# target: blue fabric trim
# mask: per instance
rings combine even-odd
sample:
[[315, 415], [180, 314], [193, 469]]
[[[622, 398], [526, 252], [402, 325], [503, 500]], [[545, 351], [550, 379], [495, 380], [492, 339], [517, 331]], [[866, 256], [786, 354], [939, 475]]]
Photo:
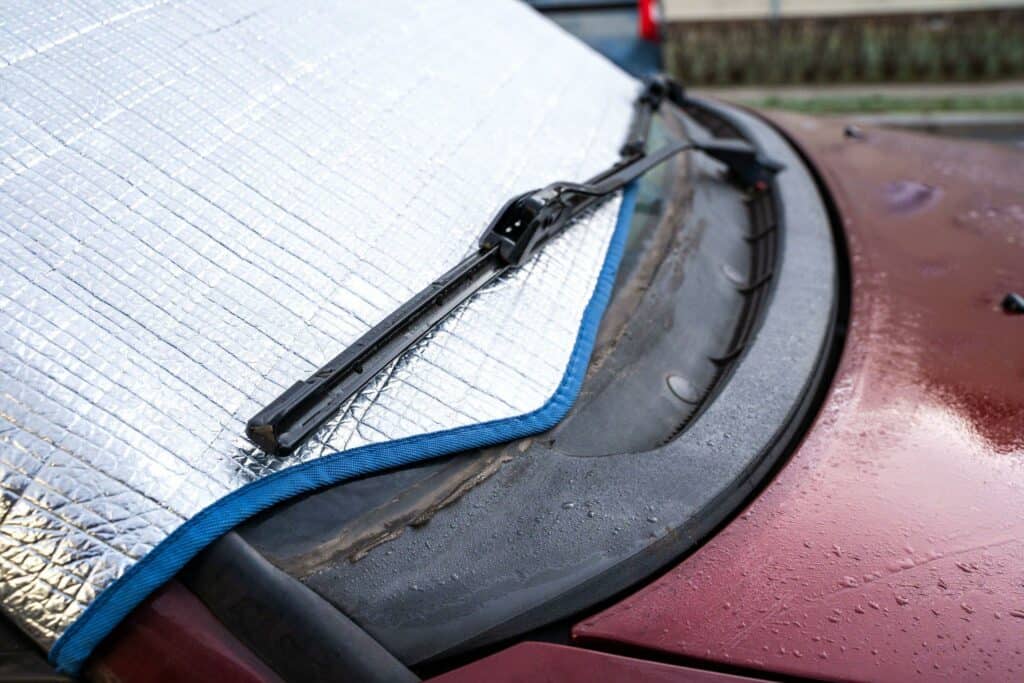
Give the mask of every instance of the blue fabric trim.
[[609, 300], [628, 235], [636, 198], [636, 188], [634, 183], [625, 190], [617, 222], [602, 269], [582, 319], [581, 327], [562, 380], [552, 397], [538, 410], [516, 417], [352, 449], [289, 468], [246, 485], [212, 504], [179, 527], [96, 598], [50, 649], [49, 659], [61, 672], [76, 675], [94, 648], [138, 605], [173, 576], [201, 550], [240, 523], [261, 511], [295, 495], [361, 475], [429, 458], [514, 440], [550, 429], [564, 417], [576, 399], [586, 373], [598, 328]]

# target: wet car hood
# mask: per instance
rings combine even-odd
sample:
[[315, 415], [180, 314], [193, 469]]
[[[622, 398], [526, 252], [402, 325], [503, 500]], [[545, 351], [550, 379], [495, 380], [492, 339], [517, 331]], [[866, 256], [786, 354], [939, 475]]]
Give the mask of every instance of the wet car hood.
[[1024, 665], [1021, 635], [1024, 619], [1024, 387], [1024, 316], [1006, 314], [999, 304], [1008, 291], [1024, 288], [1024, 155], [996, 147], [872, 129], [844, 131], [842, 123], [776, 113], [771, 116], [812, 161], [834, 202], [838, 225], [848, 247], [852, 302], [848, 336], [834, 383], [811, 431], [778, 477], [750, 507], [690, 559], [642, 591], [575, 628], [578, 640], [612, 642], [733, 665], [812, 678], [892, 680], [980, 674], [998, 679], [1019, 678]]

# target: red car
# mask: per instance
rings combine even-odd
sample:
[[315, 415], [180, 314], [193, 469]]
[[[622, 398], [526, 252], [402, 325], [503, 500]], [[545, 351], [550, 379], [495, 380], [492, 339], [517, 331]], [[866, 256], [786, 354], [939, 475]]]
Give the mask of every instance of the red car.
[[[677, 144], [672, 156], [629, 186], [619, 261], [579, 375], [578, 396], [563, 418], [541, 430], [304, 487], [224, 523], [217, 535], [195, 549], [109, 632], [86, 648], [72, 624], [49, 652], [64, 672], [100, 681], [438, 680], [465, 681], [1017, 680], [1024, 676], [1024, 250], [1024, 157], [1016, 150], [774, 112], [754, 112], [692, 96], [656, 80], [661, 92], [640, 141], [648, 156]], [[5, 622], [6, 658], [0, 680], [62, 678], [27, 637]], [[5, 582], [32, 543], [7, 531]], [[142, 206], [163, 180], [146, 177], [123, 190]], [[9, 597], [4, 607], [36, 643], [53, 643], [18, 614], [21, 604]], [[12, 266], [4, 300], [19, 302]], [[108, 589], [74, 623], [99, 613]], [[645, 156], [641, 151], [612, 167], [613, 172]], [[230, 343], [214, 329], [210, 343]]]

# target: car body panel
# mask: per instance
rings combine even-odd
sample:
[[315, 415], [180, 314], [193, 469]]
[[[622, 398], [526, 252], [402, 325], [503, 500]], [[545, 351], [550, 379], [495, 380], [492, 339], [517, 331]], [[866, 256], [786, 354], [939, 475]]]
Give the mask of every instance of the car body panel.
[[639, 592], [575, 627], [573, 636], [583, 645], [601, 642], [794, 676], [885, 681], [974, 675], [991, 680], [1019, 679], [1024, 671], [1024, 365], [1024, 317], [1005, 314], [999, 305], [1006, 292], [1024, 287], [1024, 155], [989, 145], [956, 142], [906, 133], [844, 127], [842, 123], [785, 114], [770, 115], [816, 166], [834, 201], [847, 242], [852, 278], [852, 306], [847, 340], [835, 379], [812, 429], [774, 482], [732, 523], [681, 565]]
[[741, 683], [756, 680], [733, 675], [654, 662], [540, 642], [524, 642], [450, 672], [428, 680], [432, 683], [474, 683], [487, 680], [492, 683], [532, 683], [544, 681], [562, 683], [589, 683], [593, 681], [630, 681], [636, 683]]
[[171, 581], [133, 612], [99, 651], [88, 671], [89, 678], [111, 683], [115, 681], [228, 681], [240, 683], [275, 683], [282, 680], [216, 619], [195, 596], [177, 581]]

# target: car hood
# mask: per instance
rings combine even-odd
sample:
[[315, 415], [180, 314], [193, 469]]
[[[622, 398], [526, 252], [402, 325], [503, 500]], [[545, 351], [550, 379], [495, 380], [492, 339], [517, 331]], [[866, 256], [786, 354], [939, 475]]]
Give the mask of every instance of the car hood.
[[836, 228], [847, 245], [851, 304], [848, 334], [837, 374], [812, 428], [775, 481], [725, 529], [680, 566], [645, 589], [575, 628], [577, 639], [607, 641], [732, 665], [812, 678], [893, 680], [979, 674], [1001, 679], [1019, 677], [1024, 664], [1020, 636], [1024, 618], [1024, 364], [1024, 316], [1005, 313], [999, 303], [1009, 291], [1024, 289], [1024, 155], [1005, 148], [874, 129], [846, 128], [843, 123], [775, 112], [768, 117], [793, 140], [815, 167], [834, 205]]

